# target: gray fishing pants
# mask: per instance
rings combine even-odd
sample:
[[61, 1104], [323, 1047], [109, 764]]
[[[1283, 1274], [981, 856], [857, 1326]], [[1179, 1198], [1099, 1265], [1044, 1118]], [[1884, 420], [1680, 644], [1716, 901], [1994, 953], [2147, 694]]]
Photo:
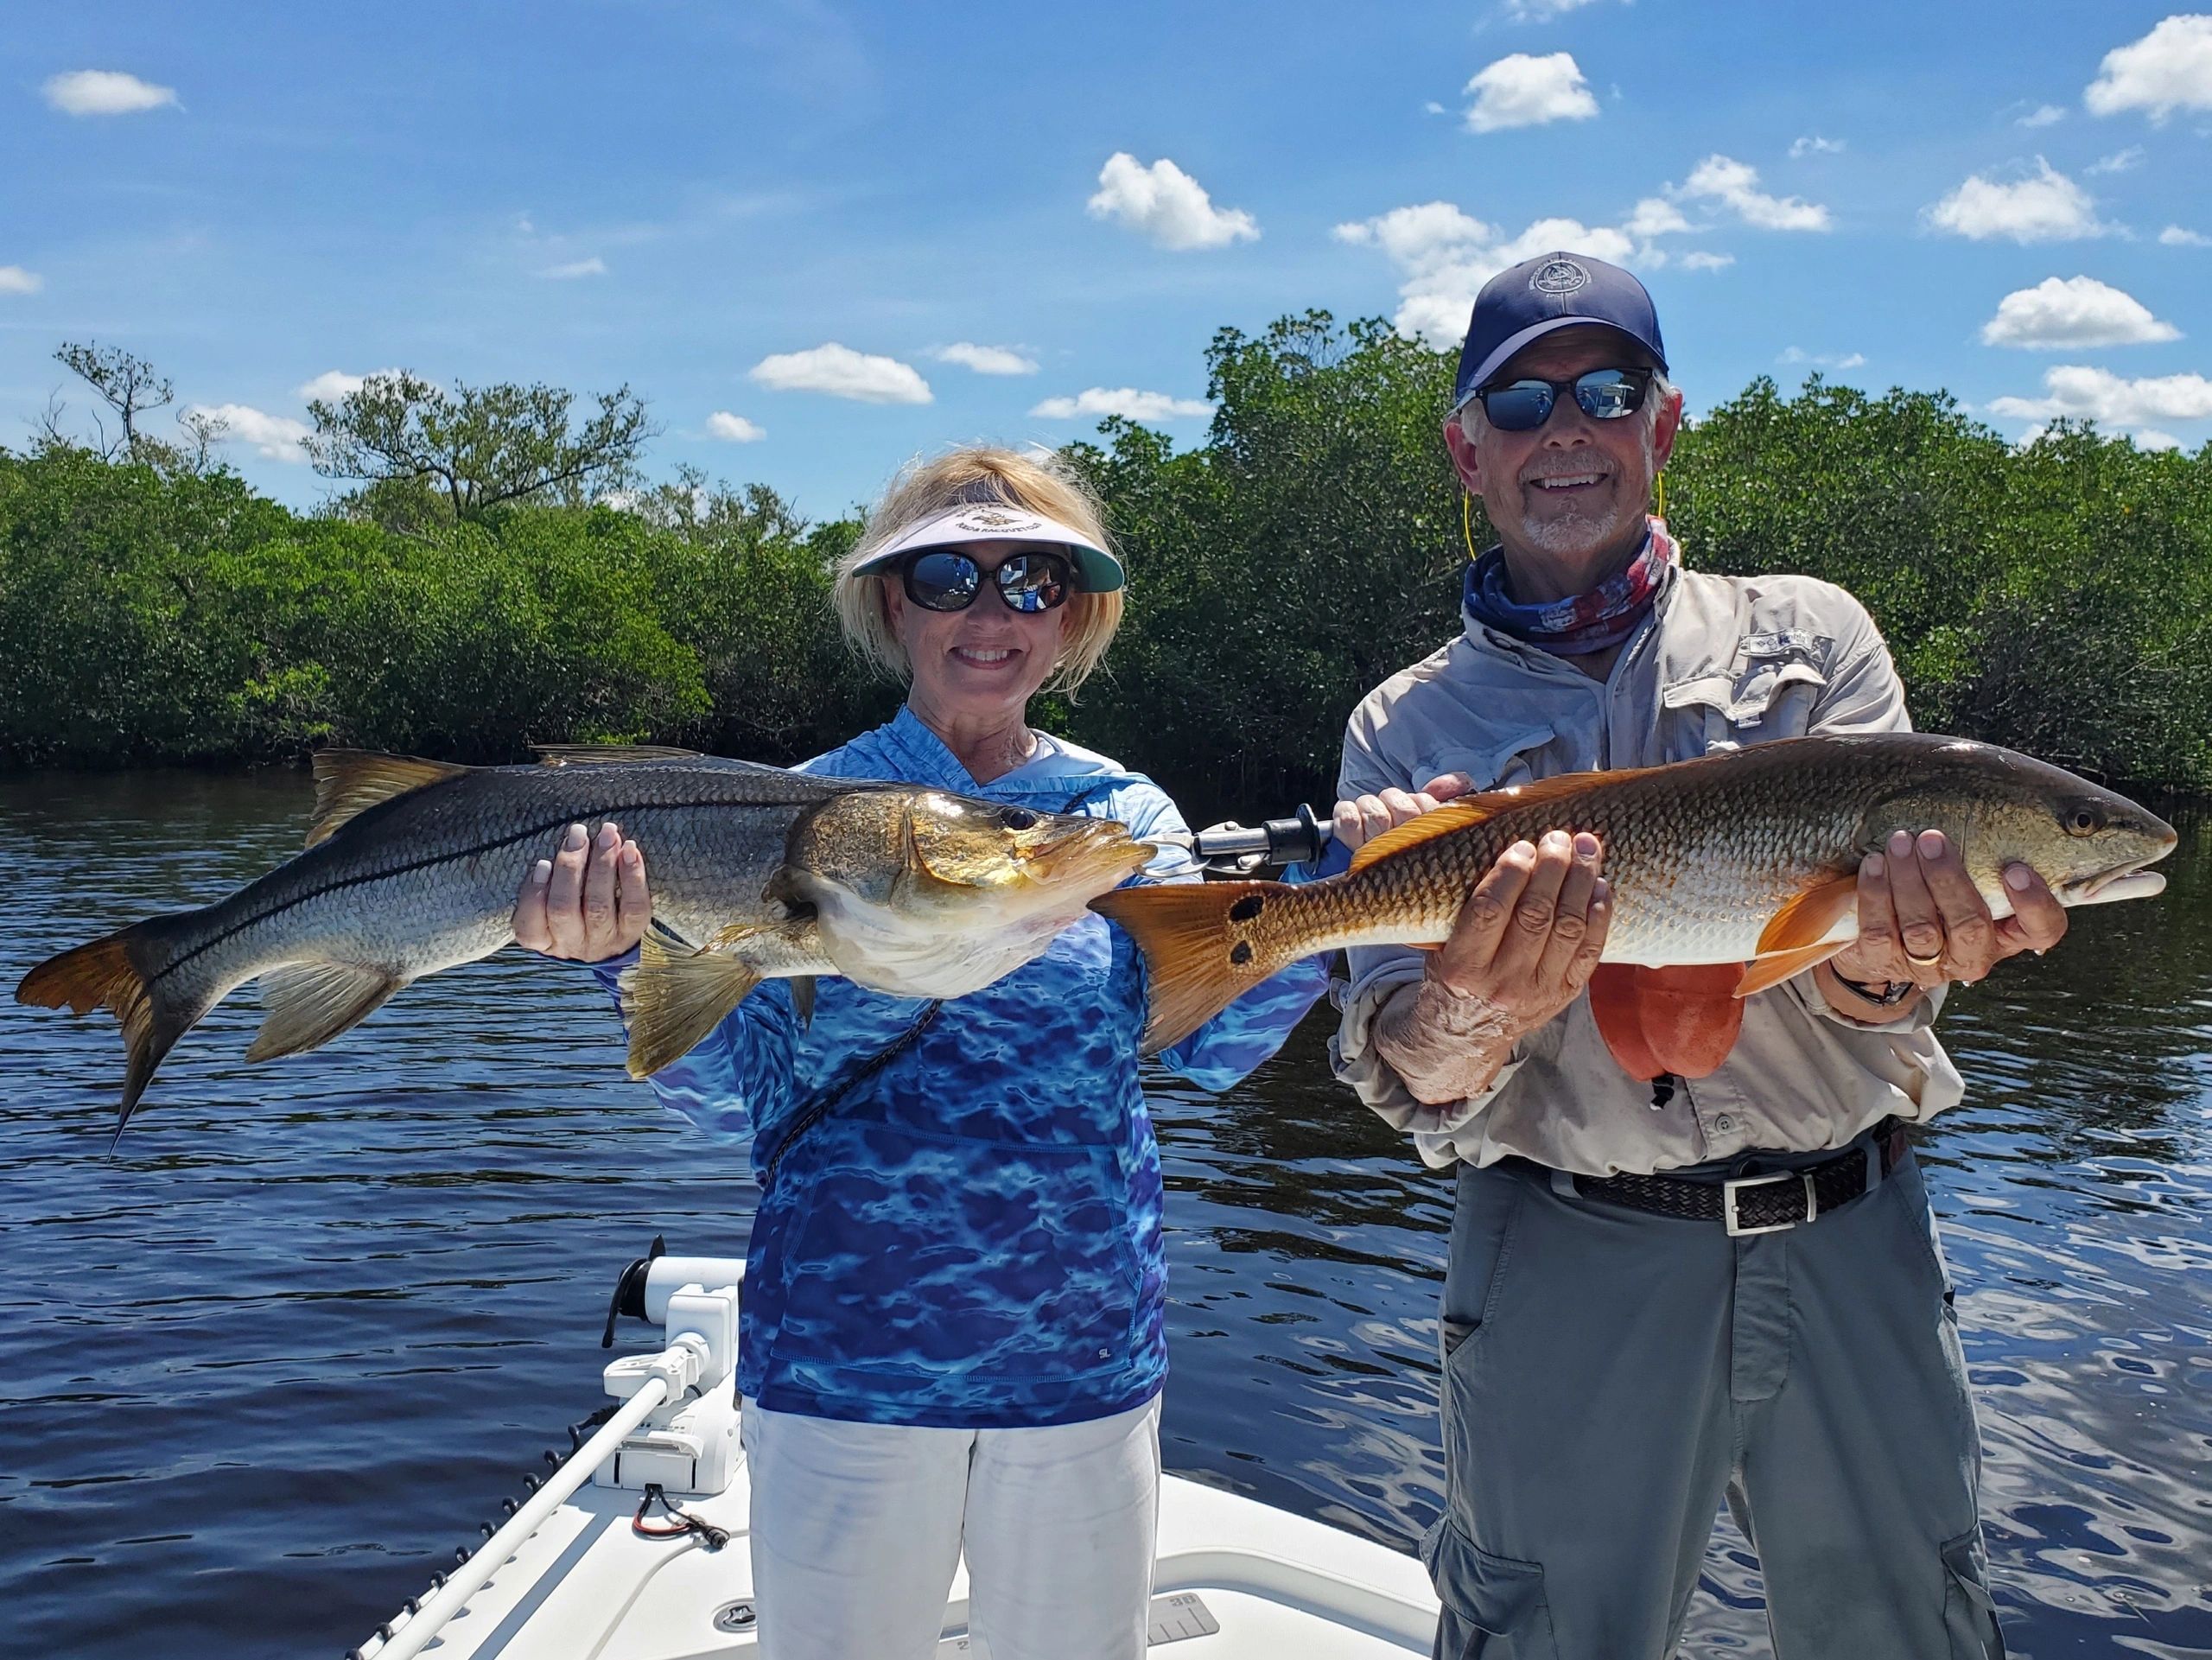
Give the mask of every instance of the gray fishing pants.
[[[1443, 1428], [1448, 1507], [1422, 1550], [1443, 1606], [1435, 1652], [1440, 1660], [1656, 1660], [1673, 1655], [1720, 1503], [1725, 1498], [1758, 1554], [1777, 1660], [1988, 1660], [2002, 1655], [1977, 1514], [1979, 1447], [1948, 1281], [1917, 1165], [1908, 1156], [1878, 1186], [1853, 1202], [1791, 1231], [1730, 1238], [1720, 1224], [1661, 1217], [1559, 1191], [1552, 1173], [1518, 1161], [1460, 1170], [1444, 1312]], [[1815, 1155], [1764, 1157], [1762, 1170], [1812, 1163]]]

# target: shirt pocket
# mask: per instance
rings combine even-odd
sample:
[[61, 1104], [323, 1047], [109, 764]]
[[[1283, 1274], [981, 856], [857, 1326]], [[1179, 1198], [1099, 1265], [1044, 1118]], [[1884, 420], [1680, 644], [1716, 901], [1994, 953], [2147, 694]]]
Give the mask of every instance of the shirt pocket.
[[1536, 776], [1532, 759], [1554, 739], [1554, 729], [1548, 724], [1516, 729], [1486, 745], [1445, 745], [1428, 757], [1429, 764], [1413, 779], [1411, 787], [1424, 785], [1434, 777], [1449, 773], [1460, 773], [1471, 779], [1471, 794], [1532, 780]]
[[1797, 629], [1770, 631], [1741, 637], [1732, 663], [1698, 671], [1675, 680], [1662, 690], [1662, 708], [1669, 716], [1669, 760], [1740, 748], [1746, 744], [1806, 735], [1813, 709], [1828, 683], [1827, 666], [1834, 643], [1828, 638]]

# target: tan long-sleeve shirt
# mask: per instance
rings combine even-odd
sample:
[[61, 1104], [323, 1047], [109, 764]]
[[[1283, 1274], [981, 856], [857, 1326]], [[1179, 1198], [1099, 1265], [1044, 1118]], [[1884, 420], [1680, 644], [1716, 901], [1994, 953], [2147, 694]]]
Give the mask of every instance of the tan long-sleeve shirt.
[[[1371, 691], [1348, 722], [1338, 794], [1343, 799], [1393, 786], [1413, 792], [1443, 773], [1465, 773], [1477, 791], [1574, 771], [1654, 766], [1780, 737], [1909, 729], [1904, 696], [1885, 644], [1866, 611], [1843, 588], [1804, 576], [1726, 577], [1677, 569], [1669, 573], [1648, 620], [1603, 680], [1469, 619], [1459, 638]], [[1389, 1123], [1410, 1131], [1427, 1163], [1488, 1163], [1515, 1154], [1560, 1169], [1595, 1175], [1678, 1167], [1758, 1149], [1808, 1150], [1840, 1146], [1885, 1115], [1923, 1121], [1961, 1099], [1961, 1078], [1930, 1029], [1941, 995], [1917, 999], [1903, 1019], [1884, 1027], [1863, 1027], [1833, 1012], [1808, 973], [1749, 999], [1737, 1047], [1711, 1077], [1677, 1083], [1670, 1099], [1655, 1107], [1652, 1084], [1630, 1078], [1610, 1056], [1585, 996], [1522, 1041], [1485, 1091], [1440, 1107], [1418, 1103], [1374, 1047], [1374, 1020], [1390, 996], [1422, 976], [1421, 952], [1370, 947], [1350, 952], [1352, 978], [1331, 1054], [1338, 1074]]]

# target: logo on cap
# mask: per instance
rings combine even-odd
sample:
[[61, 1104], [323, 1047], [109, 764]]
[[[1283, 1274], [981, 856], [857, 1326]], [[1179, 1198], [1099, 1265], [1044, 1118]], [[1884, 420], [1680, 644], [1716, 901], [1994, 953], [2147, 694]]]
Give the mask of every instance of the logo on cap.
[[1572, 259], [1556, 258], [1546, 262], [1534, 273], [1530, 280], [1530, 287], [1536, 291], [1552, 296], [1564, 296], [1574, 293], [1589, 285], [1592, 278], [1586, 269]]
[[977, 507], [960, 516], [953, 524], [962, 531], [981, 535], [1001, 535], [1031, 531], [1044, 522], [1034, 515], [987, 506]]

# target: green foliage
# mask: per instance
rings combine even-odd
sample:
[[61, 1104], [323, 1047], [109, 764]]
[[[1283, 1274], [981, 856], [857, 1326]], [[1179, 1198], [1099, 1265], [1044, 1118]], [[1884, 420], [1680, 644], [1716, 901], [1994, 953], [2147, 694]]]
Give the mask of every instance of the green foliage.
[[[529, 742], [650, 740], [779, 762], [819, 752], [887, 714], [900, 694], [845, 652], [829, 605], [829, 564], [860, 532], [850, 520], [810, 527], [769, 489], [711, 490], [696, 473], [600, 503], [551, 461], [482, 476], [542, 480], [501, 499], [493, 482], [463, 512], [442, 476], [385, 477], [362, 516], [301, 518], [168, 445], [95, 452], [49, 432], [31, 455], [0, 457], [0, 765], [283, 760], [330, 742], [484, 760], [521, 759]], [[1671, 516], [1691, 563], [1710, 570], [1808, 572], [1852, 588], [1888, 634], [1921, 726], [1988, 738], [2114, 779], [2212, 793], [2212, 451], [2154, 454], [2073, 425], [2017, 451], [1940, 393], [1865, 394], [1814, 379], [1792, 396], [1762, 379], [1685, 430], [1669, 474]], [[1161, 778], [1196, 820], [1330, 797], [1344, 718], [1370, 688], [1456, 635], [1465, 552], [1459, 491], [1440, 437], [1453, 359], [1366, 321], [1343, 328], [1314, 312], [1251, 336], [1224, 329], [1207, 353], [1215, 419], [1205, 443], [1178, 453], [1161, 435], [1117, 419], [1070, 453], [1099, 489], [1132, 572], [1128, 614], [1104, 676], [1038, 717]], [[550, 433], [567, 419], [565, 402], [511, 409], [500, 420]], [[640, 429], [590, 441], [627, 468]]]

